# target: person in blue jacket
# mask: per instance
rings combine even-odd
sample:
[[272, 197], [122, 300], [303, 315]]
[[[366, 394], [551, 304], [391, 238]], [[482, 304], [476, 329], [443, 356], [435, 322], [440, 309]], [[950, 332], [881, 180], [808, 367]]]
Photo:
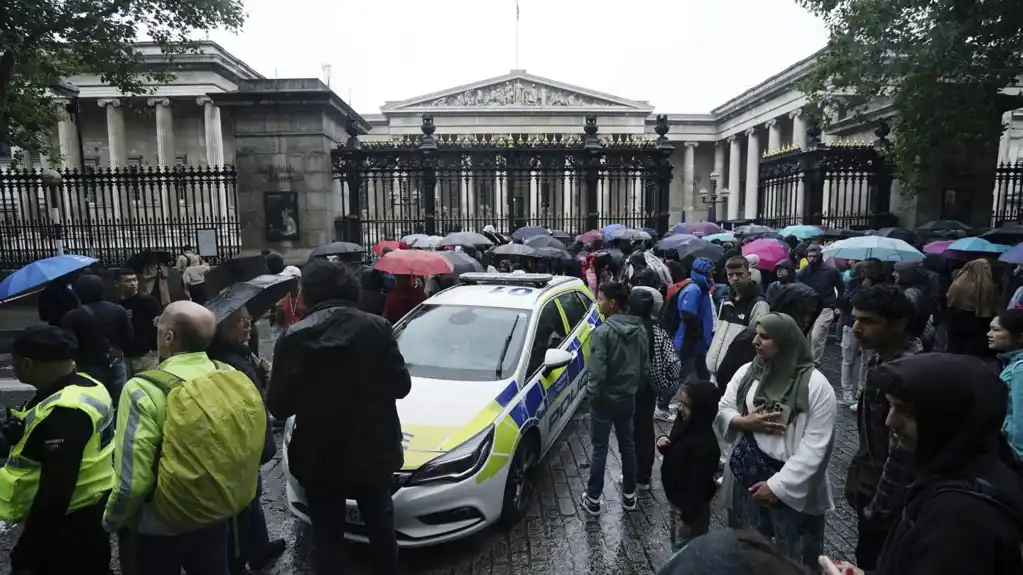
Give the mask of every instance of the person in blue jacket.
[[[710, 347], [713, 336], [714, 313], [710, 295], [713, 262], [705, 258], [698, 258], [693, 262], [690, 272], [690, 281], [681, 290], [677, 299], [677, 308], [680, 322], [674, 337], [674, 346], [679, 355], [683, 365], [682, 376], [683, 382], [694, 370], [698, 380], [710, 380], [710, 375], [706, 365], [706, 355]], [[655, 417], [665, 421], [673, 421], [676, 409], [672, 410], [670, 405], [671, 397], [660, 397], [658, 401]]]
[[1009, 397], [1005, 419], [1001, 431], [1017, 457], [1023, 458], [1023, 309], [1009, 309], [1000, 314], [992, 320], [987, 336], [990, 349], [997, 352], [1003, 368], [999, 376], [1008, 387]]

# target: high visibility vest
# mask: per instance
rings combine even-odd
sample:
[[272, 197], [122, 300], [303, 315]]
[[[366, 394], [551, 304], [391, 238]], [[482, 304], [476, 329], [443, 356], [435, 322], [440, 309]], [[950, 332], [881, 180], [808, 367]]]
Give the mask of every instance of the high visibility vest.
[[113, 423], [114, 411], [111, 398], [105, 387], [94, 379], [82, 373], [77, 374], [97, 384], [90, 387], [70, 385], [53, 394], [28, 410], [11, 410], [11, 414], [23, 421], [25, 428], [21, 439], [13, 448], [5, 466], [0, 469], [0, 519], [14, 524], [26, 519], [37, 492], [41, 474], [41, 464], [23, 455], [23, 450], [34, 429], [57, 407], [77, 409], [87, 414], [93, 423], [92, 435], [84, 449], [77, 482], [67, 512], [71, 513], [99, 502], [105, 493], [113, 487], [114, 478], [112, 457], [113, 443], [101, 445], [101, 431]]

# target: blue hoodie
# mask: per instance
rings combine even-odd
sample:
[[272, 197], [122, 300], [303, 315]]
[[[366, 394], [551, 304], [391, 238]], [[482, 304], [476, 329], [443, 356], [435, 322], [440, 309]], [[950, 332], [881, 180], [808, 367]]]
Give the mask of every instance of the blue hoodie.
[[1003, 362], [1004, 368], [999, 376], [1006, 383], [1009, 389], [1009, 401], [1007, 407], [1006, 416], [1002, 428], [1003, 434], [1017, 456], [1023, 458], [1023, 408], [1023, 367], [1023, 350], [1016, 351], [1000, 354], [999, 359]]
[[[690, 274], [691, 282], [683, 288], [678, 297], [678, 310], [681, 322], [674, 338], [674, 346], [684, 361], [694, 354], [701, 355], [707, 353], [712, 342], [714, 313], [709, 295], [710, 285], [709, 274], [714, 264], [706, 258], [698, 258], [693, 263]], [[695, 328], [699, 330], [699, 340], [686, 341], [687, 332]], [[683, 350], [683, 343], [687, 344]]]

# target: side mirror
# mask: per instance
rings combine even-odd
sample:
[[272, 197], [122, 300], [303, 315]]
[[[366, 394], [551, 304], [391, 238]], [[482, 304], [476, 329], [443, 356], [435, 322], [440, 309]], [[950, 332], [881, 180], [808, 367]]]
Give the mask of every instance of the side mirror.
[[544, 375], [547, 375], [554, 370], [564, 367], [571, 363], [574, 358], [572, 353], [559, 349], [549, 349], [545, 351], [544, 362]]

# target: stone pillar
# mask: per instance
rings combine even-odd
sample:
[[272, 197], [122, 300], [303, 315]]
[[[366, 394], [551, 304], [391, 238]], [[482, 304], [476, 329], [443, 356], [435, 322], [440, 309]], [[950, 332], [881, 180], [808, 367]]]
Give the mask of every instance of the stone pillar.
[[745, 132], [747, 139], [747, 156], [744, 219], [756, 219], [758, 211], [758, 191], [759, 171], [760, 149], [758, 136], [754, 127]]
[[[719, 199], [721, 190], [724, 186], [725, 170], [725, 151], [723, 142], [715, 142], [714, 153], [714, 166], [713, 170], [719, 177], [717, 190]], [[714, 207], [715, 219], [722, 220], [722, 212], [724, 207], [721, 199], [714, 201]]]
[[57, 100], [58, 132], [59, 149], [63, 160], [62, 164], [65, 169], [81, 169], [80, 147], [78, 141], [78, 132], [76, 123], [73, 117], [67, 110], [68, 100]]
[[[208, 96], [200, 96], [196, 98], [197, 103], [204, 107], [205, 144], [207, 165], [213, 167], [222, 167], [224, 163], [224, 156], [221, 117], [219, 109]], [[226, 190], [221, 186], [216, 189], [216, 199], [211, 209], [216, 215], [224, 218], [228, 213]]]
[[[174, 166], [175, 158], [175, 150], [173, 126], [173, 116], [169, 98], [151, 98], [147, 100], [147, 104], [155, 109], [158, 164], [163, 171]], [[159, 192], [160, 212], [165, 219], [170, 216], [169, 207], [169, 182], [165, 182], [160, 188]]]
[[767, 152], [773, 152], [781, 148], [781, 126], [776, 118], [766, 121], [765, 126], [769, 132]]
[[727, 201], [727, 220], [735, 220], [739, 219], [740, 194], [743, 192], [740, 188], [741, 178], [741, 149], [742, 143], [735, 134], [727, 138], [730, 146], [729, 155], [729, 165], [728, 176], [726, 186], [730, 192]]
[[792, 120], [792, 144], [802, 149], [806, 149], [807, 145], [807, 128], [806, 119], [801, 108], [790, 112], [789, 116]]
[[685, 208], [686, 222], [691, 221], [695, 214], [695, 198], [696, 196], [694, 188], [695, 171], [695, 150], [700, 142], [684, 142], [684, 148], [683, 171], [683, 195]]
[[[99, 99], [98, 105], [106, 109], [107, 130], [108, 138], [108, 151], [110, 168], [126, 169], [127, 163], [126, 142], [124, 117], [120, 99]], [[120, 188], [114, 190], [113, 197], [109, 198], [112, 206], [102, 205], [103, 200], [99, 199], [99, 208], [110, 212], [115, 219], [120, 217], [121, 211], [121, 203], [127, 201]]]

